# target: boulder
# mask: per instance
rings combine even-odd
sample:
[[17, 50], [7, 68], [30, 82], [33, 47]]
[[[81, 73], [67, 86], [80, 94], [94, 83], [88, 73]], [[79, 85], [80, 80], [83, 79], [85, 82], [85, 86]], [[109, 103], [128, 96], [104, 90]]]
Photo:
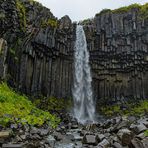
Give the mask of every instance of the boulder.
[[135, 148], [144, 148], [142, 143], [139, 139], [135, 138], [131, 140], [131, 142], [134, 147]]
[[118, 131], [117, 135], [121, 141], [123, 146], [126, 146], [130, 144], [132, 139], [133, 139], [133, 134], [130, 130], [126, 129], [122, 129]]
[[108, 140], [106, 139], [104, 139], [104, 140], [100, 142], [97, 146], [98, 147], [105, 148], [109, 148], [110, 144]]
[[1, 131], [0, 134], [0, 138], [5, 139], [5, 138], [9, 138], [11, 136], [12, 132], [13, 131], [10, 130], [6, 131]]
[[148, 148], [148, 137], [144, 138], [141, 142], [142, 142], [144, 148]]
[[134, 125], [133, 123], [130, 127], [130, 129], [136, 133], [137, 134], [138, 134], [148, 129], [147, 128], [144, 124]]
[[63, 139], [63, 135], [59, 132], [54, 132], [53, 135], [56, 140], [59, 141]]
[[82, 142], [83, 144], [96, 145], [98, 144], [99, 140], [97, 135], [92, 135], [88, 134], [90, 135], [87, 134], [83, 137]]
[[121, 144], [117, 142], [114, 142], [113, 145], [114, 148], [123, 148]]
[[25, 144], [4, 144], [3, 143], [2, 148], [23, 148]]

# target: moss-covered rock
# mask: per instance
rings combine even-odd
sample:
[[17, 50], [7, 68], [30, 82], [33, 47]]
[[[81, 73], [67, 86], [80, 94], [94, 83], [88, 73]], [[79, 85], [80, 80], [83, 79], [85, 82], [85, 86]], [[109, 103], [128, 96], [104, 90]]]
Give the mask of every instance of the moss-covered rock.
[[20, 123], [25, 124], [36, 125], [40, 126], [44, 124], [45, 123], [49, 123], [52, 127], [56, 127], [60, 121], [60, 119], [56, 117], [56, 116], [37, 108], [36, 106], [32, 104], [32, 102], [28, 100], [28, 99], [25, 95], [21, 95], [17, 93], [10, 88], [4, 83], [0, 84], [0, 125], [6, 126], [10, 124], [8, 123]]

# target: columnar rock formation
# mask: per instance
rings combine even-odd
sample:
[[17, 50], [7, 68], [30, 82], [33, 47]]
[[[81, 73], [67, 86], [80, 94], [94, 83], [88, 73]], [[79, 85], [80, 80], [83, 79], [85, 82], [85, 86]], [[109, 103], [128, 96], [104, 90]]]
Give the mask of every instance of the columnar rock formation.
[[[70, 19], [68, 16], [65, 16], [59, 20], [53, 16], [49, 9], [45, 8], [40, 4], [34, 1], [28, 0], [12, 0], [8, 1], [0, 1], [0, 50], [3, 55], [1, 60], [0, 56], [0, 66], [4, 68], [4, 63], [8, 66], [7, 78], [5, 77], [12, 86], [17, 88], [23, 92], [34, 96], [39, 95], [61, 97], [67, 97], [71, 96], [72, 76], [72, 58], [73, 54], [74, 34], [74, 28]], [[4, 50], [4, 44], [8, 44], [7, 60], [5, 60], [5, 52], [2, 52], [1, 50]], [[4, 70], [1, 70], [0, 77], [4, 78], [2, 74]]]
[[[0, 1], [0, 78], [5, 79], [13, 86], [25, 93], [35, 96], [39, 95], [61, 97], [71, 97], [71, 92], [73, 73], [73, 56], [75, 37], [75, 26], [67, 15], [59, 20], [53, 16], [49, 9], [34, 1], [30, 0], [10, 0], [8, 1]], [[84, 24], [84, 27], [87, 39], [90, 56], [93, 78], [94, 97], [98, 100], [103, 102], [112, 102], [120, 100], [124, 101], [128, 99], [139, 99], [148, 98], [148, 86], [147, 88], [148, 80], [148, 19], [141, 14], [139, 8], [128, 9], [126, 12], [115, 11], [117, 12], [109, 11], [104, 11], [101, 13], [96, 15], [94, 19]]]
[[124, 102], [130, 99], [139, 99], [148, 98], [148, 86], [147, 88], [148, 82], [148, 21], [147, 17], [142, 16], [140, 11], [137, 7], [129, 10], [126, 12], [118, 12], [109, 10], [103, 13], [97, 14], [93, 20], [84, 21], [85, 30], [87, 37], [88, 46], [91, 56], [91, 64], [93, 75], [93, 79], [94, 93], [96, 98], [103, 102], [110, 102], [111, 103], [116, 102], [119, 100]]

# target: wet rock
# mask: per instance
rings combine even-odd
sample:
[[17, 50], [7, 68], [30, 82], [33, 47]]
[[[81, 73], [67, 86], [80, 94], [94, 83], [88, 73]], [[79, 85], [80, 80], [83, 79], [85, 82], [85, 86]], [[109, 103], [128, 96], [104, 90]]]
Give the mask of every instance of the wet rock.
[[75, 124], [71, 126], [71, 129], [77, 129], [79, 127], [77, 126], [79, 125]]
[[117, 142], [114, 142], [113, 145], [114, 148], [123, 148], [121, 144]]
[[148, 148], [148, 137], [145, 138], [141, 141], [144, 147], [144, 148]]
[[3, 143], [2, 148], [23, 148], [25, 144], [4, 144]]
[[144, 148], [142, 143], [139, 139], [135, 138], [131, 140], [131, 142], [134, 147], [135, 148]]
[[109, 141], [106, 139], [104, 139], [104, 140], [100, 142], [97, 146], [98, 147], [104, 148], [108, 148], [110, 145]]
[[54, 132], [53, 135], [57, 141], [59, 141], [63, 139], [63, 135], [62, 134], [58, 132]]
[[39, 129], [35, 127], [32, 127], [30, 131], [31, 134], [38, 134], [39, 133]]
[[90, 135], [86, 134], [83, 138], [82, 142], [83, 144], [96, 145], [98, 144], [99, 140], [97, 135]]
[[27, 139], [27, 135], [20, 135], [20, 137], [22, 140], [26, 140]]
[[6, 131], [1, 131], [0, 134], [0, 138], [5, 139], [5, 138], [9, 138], [12, 134], [12, 131], [10, 130]]
[[132, 122], [136, 121], [136, 117], [132, 116], [128, 116], [128, 118], [129, 122], [134, 123]]
[[130, 144], [133, 137], [133, 134], [130, 130], [126, 129], [122, 129], [120, 130], [119, 130], [117, 134], [122, 143], [123, 146], [126, 146]]
[[145, 138], [145, 136], [146, 138], [145, 133], [141, 133], [135, 136], [137, 137], [137, 138], [141, 140]]
[[52, 147], [54, 147], [55, 143], [56, 143], [56, 139], [51, 135], [49, 135], [46, 139], [46, 141], [44, 141]]
[[148, 129], [147, 128], [144, 124], [134, 125], [134, 124], [130, 126], [130, 129], [136, 133], [138, 134]]
[[49, 132], [49, 130], [47, 129], [40, 129], [39, 131], [39, 135], [42, 136], [47, 136]]
[[31, 137], [31, 139], [36, 140], [41, 140], [42, 138], [37, 134], [33, 134]]
[[99, 141], [102, 141], [105, 137], [106, 136], [102, 134], [98, 134], [98, 137]]

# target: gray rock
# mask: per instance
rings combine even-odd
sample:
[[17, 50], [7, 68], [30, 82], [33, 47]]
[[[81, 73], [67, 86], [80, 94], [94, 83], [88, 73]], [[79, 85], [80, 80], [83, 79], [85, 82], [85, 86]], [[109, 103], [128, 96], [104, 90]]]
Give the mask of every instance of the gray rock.
[[2, 148], [23, 148], [24, 146], [24, 144], [4, 144], [3, 143]]
[[37, 134], [33, 134], [31, 137], [31, 139], [36, 140], [41, 140], [42, 138]]
[[32, 127], [30, 131], [31, 134], [38, 134], [39, 133], [39, 129], [35, 127]]
[[54, 132], [53, 135], [57, 141], [59, 141], [63, 139], [63, 135], [59, 132]]
[[131, 125], [130, 128], [131, 130], [138, 134], [148, 129], [147, 128], [144, 124], [140, 124], [138, 125]]
[[126, 146], [130, 144], [132, 139], [133, 139], [133, 134], [130, 130], [126, 129], [122, 129], [118, 131], [117, 135], [121, 141], [123, 146]]
[[86, 134], [83, 138], [82, 143], [85, 144], [93, 145], [97, 145], [99, 141], [98, 138], [98, 136], [96, 135], [90, 135]]
[[100, 142], [97, 146], [98, 147], [105, 148], [109, 148], [110, 144], [108, 140], [104, 139], [104, 140]]
[[39, 132], [40, 136], [47, 136], [49, 132], [49, 130], [47, 129], [40, 129]]
[[135, 138], [131, 140], [131, 142], [134, 147], [135, 148], [144, 148], [142, 143], [139, 139]]
[[148, 148], [148, 137], [147, 137], [141, 141], [144, 147], [144, 148]]
[[56, 142], [55, 138], [51, 135], [49, 135], [46, 139], [46, 141], [45, 142], [51, 146], [53, 148], [54, 148]]
[[113, 145], [114, 148], [123, 148], [121, 144], [117, 142], [114, 142]]
[[106, 136], [102, 134], [98, 134], [98, 137], [99, 141], [102, 141], [105, 137]]
[[5, 138], [3, 139], [8, 138], [11, 136], [12, 132], [12, 130], [8, 130], [6, 131], [1, 131], [0, 134], [0, 138]]

